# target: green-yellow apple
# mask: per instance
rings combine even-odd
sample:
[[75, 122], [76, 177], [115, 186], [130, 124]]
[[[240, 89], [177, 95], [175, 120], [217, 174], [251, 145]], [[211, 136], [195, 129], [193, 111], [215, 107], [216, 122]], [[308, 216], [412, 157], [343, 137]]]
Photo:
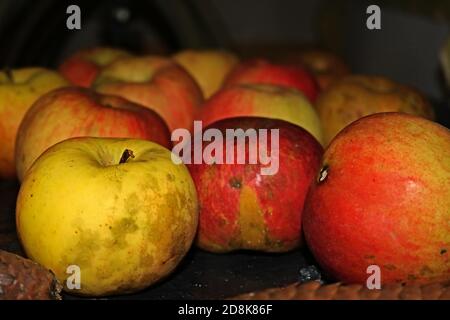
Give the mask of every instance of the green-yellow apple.
[[105, 47], [98, 47], [95, 48], [80, 50], [65, 60], [63, 62], [59, 67], [59, 72], [74, 85], [85, 87], [90, 87], [100, 70], [117, 59], [131, 56], [131, 54], [123, 50]]
[[25, 116], [18, 131], [16, 145], [16, 167], [18, 176], [21, 180], [34, 161], [49, 147], [68, 138], [88, 136], [98, 137], [135, 138], [151, 140], [167, 147], [171, 146], [170, 134], [164, 121], [154, 112], [142, 106], [133, 103], [119, 97], [99, 94], [85, 88], [70, 87], [52, 91], [38, 99]]
[[205, 98], [208, 98], [222, 87], [224, 79], [239, 61], [238, 57], [233, 53], [223, 50], [198, 50], [190, 49], [188, 50], [184, 50], [174, 55], [172, 58], [185, 68], [194, 78], [198, 83], [202, 90]]
[[117, 60], [102, 70], [95, 81], [94, 87], [98, 92], [110, 94], [116, 94], [129, 100], [145, 106], [153, 110], [161, 116], [166, 122], [171, 131], [178, 128], [191, 129], [200, 109], [203, 99], [201, 90], [196, 82], [185, 69], [177, 64], [173, 60], [157, 56], [144, 56], [142, 57], [134, 57]]
[[303, 224], [306, 240], [317, 261], [332, 278], [347, 283], [372, 283], [378, 278], [381, 286], [395, 282], [410, 282], [427, 283], [450, 280], [450, 130], [436, 123], [417, 116], [392, 112], [374, 114], [355, 121], [340, 132], [327, 148], [322, 160], [322, 167], [311, 187], [305, 205]]
[[14, 149], [17, 131], [24, 115], [34, 102], [42, 95], [56, 88], [69, 85], [69, 83], [60, 75], [57, 72], [42, 68], [26, 68], [9, 71], [0, 72], [0, 143], [1, 147], [0, 158], [0, 179], [5, 178], [10, 179], [15, 177]]
[[134, 292], [149, 286], [170, 274], [188, 251], [195, 236], [198, 220], [198, 204], [195, 186], [185, 165], [173, 163], [170, 151], [157, 144], [146, 140], [93, 138], [86, 137], [66, 140], [50, 148], [37, 160], [25, 177], [19, 193], [16, 212], [17, 230], [26, 253], [31, 258], [54, 272], [68, 291], [67, 280], [72, 275], [67, 272], [69, 266], [80, 272], [80, 289], [70, 290], [76, 294], [99, 296]]
[[203, 122], [203, 126], [207, 126], [219, 120], [230, 118], [250, 116], [284, 120], [302, 127], [316, 138], [320, 142], [322, 142], [322, 136], [320, 120], [314, 108], [308, 100], [300, 93], [296, 90], [279, 86], [256, 84], [247, 85], [237, 85], [221, 90], [207, 100], [201, 111], [201, 119]]
[[422, 116], [428, 119], [434, 119], [433, 107], [421, 93], [415, 89], [393, 81], [385, 77], [378, 76], [356, 75], [350, 75], [341, 78], [332, 83], [329, 88], [320, 95], [316, 103], [316, 108], [322, 121], [325, 143], [328, 144], [339, 131], [354, 121], [360, 118], [371, 114], [385, 112], [402, 112], [414, 115]]

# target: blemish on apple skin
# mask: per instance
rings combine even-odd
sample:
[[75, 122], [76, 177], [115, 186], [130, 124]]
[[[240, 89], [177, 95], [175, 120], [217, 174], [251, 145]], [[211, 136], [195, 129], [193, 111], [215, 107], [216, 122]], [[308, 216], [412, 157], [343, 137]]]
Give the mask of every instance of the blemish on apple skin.
[[443, 248], [442, 250], [441, 248], [440, 254], [443, 255], [447, 253], [447, 249]]
[[79, 233], [78, 240], [76, 243], [66, 250], [67, 254], [63, 259], [64, 262], [63, 265], [69, 265], [74, 264], [78, 265], [82, 269], [91, 267], [93, 257], [95, 257], [97, 252], [101, 247], [100, 242], [100, 237], [96, 233], [92, 231], [79, 228]]
[[417, 276], [413, 275], [414, 274], [410, 274], [407, 276], [408, 280], [412, 281], [417, 280]]
[[239, 189], [242, 187], [242, 183], [241, 180], [236, 177], [234, 177], [229, 180], [229, 183], [232, 188]]
[[384, 266], [387, 270], [391, 270], [391, 271], [396, 269], [395, 265], [389, 264], [388, 264]]
[[426, 265], [421, 268], [420, 273], [422, 276], [429, 275], [433, 274], [434, 273], [432, 269], [428, 266]]

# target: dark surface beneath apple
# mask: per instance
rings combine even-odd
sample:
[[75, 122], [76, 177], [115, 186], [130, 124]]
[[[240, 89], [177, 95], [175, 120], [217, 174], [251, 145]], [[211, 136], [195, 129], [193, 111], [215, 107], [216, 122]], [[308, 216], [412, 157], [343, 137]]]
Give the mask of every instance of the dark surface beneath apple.
[[[212, 254], [193, 248], [188, 254], [173, 274], [159, 283], [139, 293], [128, 295], [110, 297], [106, 299], [219, 299], [228, 298], [240, 294], [268, 288], [284, 286], [306, 278], [317, 278], [318, 274], [317, 269], [313, 268], [314, 262], [310, 254], [304, 250], [297, 250], [289, 253], [279, 254], [267, 254], [248, 252], [241, 252], [225, 254]], [[23, 255], [16, 233], [14, 219], [15, 201], [19, 187], [18, 182], [10, 182], [0, 181], [0, 249]], [[62, 299], [80, 299], [75, 296], [65, 294]]]

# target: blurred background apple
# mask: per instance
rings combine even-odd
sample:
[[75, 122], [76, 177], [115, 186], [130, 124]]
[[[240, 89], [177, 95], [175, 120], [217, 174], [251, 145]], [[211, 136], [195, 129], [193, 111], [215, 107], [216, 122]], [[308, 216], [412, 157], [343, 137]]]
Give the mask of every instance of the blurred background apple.
[[21, 181], [26, 172], [40, 155], [51, 146], [68, 138], [89, 136], [96, 137], [132, 138], [150, 140], [160, 144], [169, 149], [171, 145], [170, 134], [164, 121], [154, 112], [142, 106], [138, 105], [116, 96], [97, 94], [87, 89], [71, 87], [52, 91], [38, 99], [27, 113], [19, 129], [16, 146], [16, 165], [18, 177]]
[[0, 143], [1, 147], [0, 158], [0, 179], [5, 178], [10, 179], [15, 178], [15, 168], [14, 159], [16, 135], [20, 124], [26, 112], [40, 96], [56, 88], [70, 85], [61, 75], [54, 71], [42, 68], [22, 68], [24, 69], [8, 70], [0, 72]]

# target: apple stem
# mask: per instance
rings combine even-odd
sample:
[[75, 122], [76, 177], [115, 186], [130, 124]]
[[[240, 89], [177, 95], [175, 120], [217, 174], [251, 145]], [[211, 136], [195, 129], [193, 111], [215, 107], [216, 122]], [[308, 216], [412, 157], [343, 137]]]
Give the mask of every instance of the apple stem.
[[13, 74], [10, 68], [8, 67], [6, 68], [5, 69], [5, 73], [7, 77], [10, 82], [13, 82], [14, 80]]
[[329, 169], [328, 165], [324, 165], [321, 169], [317, 178], [317, 182], [320, 183], [326, 180], [326, 179], [328, 175], [328, 169]]
[[119, 164], [122, 164], [127, 162], [129, 158], [135, 158], [135, 156], [132, 150], [126, 149], [125, 149], [120, 159]]

